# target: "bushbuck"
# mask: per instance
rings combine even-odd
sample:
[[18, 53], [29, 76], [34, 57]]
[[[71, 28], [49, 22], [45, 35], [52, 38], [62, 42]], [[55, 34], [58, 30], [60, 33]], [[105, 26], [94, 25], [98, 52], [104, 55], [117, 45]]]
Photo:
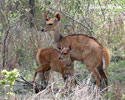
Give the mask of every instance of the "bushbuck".
[[[61, 73], [65, 83], [68, 77], [69, 76], [67, 75], [72, 76], [73, 81], [75, 82], [74, 75], [74, 67], [73, 63], [70, 58], [66, 59], [68, 58], [64, 59], [66, 58], [61, 59], [59, 56], [60, 56], [60, 51], [54, 48], [50, 47], [48, 48], [41, 48], [37, 53], [36, 58], [39, 63], [40, 63], [40, 67], [38, 67], [35, 71], [34, 77], [33, 80], [34, 83], [36, 76], [38, 72], [42, 72], [42, 81], [46, 81], [48, 82], [47, 78], [46, 80], [45, 72], [49, 71], [51, 69], [57, 72]], [[47, 75], [48, 77], [49, 72]]]
[[87, 69], [91, 72], [96, 81], [96, 84], [98, 88], [100, 85], [100, 80], [103, 79], [105, 80], [105, 85], [108, 86], [108, 81], [106, 73], [103, 71], [108, 67], [110, 60], [110, 54], [109, 50], [94, 38], [84, 34], [74, 34], [63, 37], [60, 33], [59, 28], [59, 24], [60, 18], [61, 18], [59, 13], [58, 12], [55, 16], [55, 18], [48, 17], [47, 14], [44, 14], [44, 18], [46, 21], [45, 25], [41, 31], [43, 32], [52, 31], [54, 32], [54, 40], [57, 44], [57, 47], [60, 48], [60, 46], [65, 47], [71, 46], [72, 47], [71, 58], [73, 62], [75, 60], [83, 62], [85, 64], [86, 64]]

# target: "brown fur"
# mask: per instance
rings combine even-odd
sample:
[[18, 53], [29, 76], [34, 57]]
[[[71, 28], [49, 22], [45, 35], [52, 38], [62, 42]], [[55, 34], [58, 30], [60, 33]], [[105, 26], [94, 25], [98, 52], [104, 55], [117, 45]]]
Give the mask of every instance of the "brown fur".
[[36, 58], [39, 63], [40, 63], [40, 67], [38, 67], [35, 71], [35, 72], [34, 76], [33, 81], [35, 81], [35, 78], [37, 74], [37, 72], [41, 72], [43, 73], [43, 77], [42, 75], [43, 79], [41, 80], [46, 80], [45, 76], [45, 72], [49, 71], [51, 69], [62, 74], [63, 79], [66, 80], [66, 77], [64, 76], [69, 75], [73, 76], [74, 74], [74, 65], [72, 64], [71, 68], [67, 68], [66, 65], [66, 64], [65, 60], [59, 60], [59, 57], [60, 51], [56, 50], [58, 49], [53, 48], [49, 47], [51, 48], [41, 48], [37, 53]]
[[[96, 81], [97, 86], [99, 87], [100, 83], [100, 79], [102, 78], [106, 78], [105, 80], [107, 80], [107, 78], [106, 73], [105, 73], [104, 72], [103, 65], [107, 65], [104, 68], [107, 68], [109, 64], [110, 60], [110, 54], [109, 50], [105, 47], [99, 42], [94, 38], [83, 34], [77, 34], [69, 35], [65, 37], [61, 38], [61, 40], [59, 40], [59, 38], [61, 34], [59, 32], [59, 27], [57, 23], [59, 22], [54, 19], [55, 18], [49, 18], [51, 19], [47, 21], [46, 24], [47, 27], [44, 28], [45, 31], [54, 31], [54, 39], [56, 43], [58, 43], [57, 46], [58, 47], [62, 46], [63, 47], [67, 47], [71, 46], [72, 47], [71, 58], [73, 61], [76, 60], [80, 61], [85, 63], [87, 68], [92, 74]], [[54, 24], [50, 27], [48, 25], [50, 22]], [[102, 69], [100, 70], [96, 70], [99, 66], [99, 69]], [[104, 82], [107, 83], [107, 81]], [[100, 73], [104, 73], [103, 74], [102, 74]], [[104, 74], [105, 74], [106, 75], [102, 75]], [[57, 42], [58, 40], [59, 42]], [[104, 57], [104, 61], [103, 59]], [[58, 15], [59, 17], [59, 14]], [[53, 20], [55, 21], [52, 21]], [[108, 87], [108, 84], [107, 85]]]
[[95, 38], [90, 36], [89, 36], [85, 34], [72, 34], [67, 36], [84, 36], [90, 38], [94, 40], [101, 46], [103, 45]]

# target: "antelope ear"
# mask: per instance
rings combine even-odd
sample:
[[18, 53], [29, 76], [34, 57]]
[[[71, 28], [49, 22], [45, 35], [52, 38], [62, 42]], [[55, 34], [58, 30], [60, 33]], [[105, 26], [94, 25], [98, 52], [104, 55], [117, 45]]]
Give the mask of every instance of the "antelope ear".
[[60, 18], [60, 14], [58, 13], [57, 12], [56, 17], [58, 20], [59, 22]]
[[72, 49], [71, 44], [69, 47], [70, 52]]
[[48, 22], [49, 18], [47, 15], [48, 14], [43, 13], [45, 14], [43, 15], [45, 20], [47, 20]]
[[57, 48], [60, 50], [62, 50], [62, 46], [59, 44], [58, 43]]

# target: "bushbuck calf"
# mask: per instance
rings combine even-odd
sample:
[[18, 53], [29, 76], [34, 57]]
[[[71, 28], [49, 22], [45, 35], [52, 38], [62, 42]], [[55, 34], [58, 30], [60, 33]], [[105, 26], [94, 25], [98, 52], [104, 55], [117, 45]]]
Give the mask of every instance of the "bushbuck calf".
[[58, 14], [56, 14], [55, 18], [51, 18], [44, 14], [44, 17], [46, 21], [46, 23], [44, 27], [41, 31], [43, 32], [52, 31], [54, 32], [54, 40], [57, 44], [58, 49], [60, 46], [67, 47], [71, 46], [72, 48], [71, 57], [72, 61], [77, 60], [82, 62], [86, 64], [87, 69], [91, 72], [96, 81], [97, 88], [98, 87], [100, 86], [100, 81], [102, 77], [105, 81], [106, 86], [108, 86], [108, 81], [106, 73], [103, 71], [108, 67], [110, 60], [110, 54], [109, 50], [100, 43], [94, 38], [87, 35], [81, 34], [77, 34], [69, 35], [64, 37], [60, 34], [58, 22], [60, 21], [60, 15]]
[[66, 58], [60, 59], [59, 54], [60, 56], [60, 51], [54, 48], [50, 47], [48, 48], [42, 48], [38, 51], [36, 56], [37, 60], [40, 64], [40, 68], [39, 66], [35, 71], [34, 77], [33, 80], [34, 83], [36, 76], [38, 72], [42, 72], [42, 81], [46, 81], [44, 80], [48, 81], [46, 79], [45, 72], [49, 71], [51, 69], [57, 72], [61, 73], [64, 80], [65, 81], [67, 80], [68, 76], [69, 75], [73, 77], [74, 75], [74, 67], [73, 63], [69, 57], [68, 59]]

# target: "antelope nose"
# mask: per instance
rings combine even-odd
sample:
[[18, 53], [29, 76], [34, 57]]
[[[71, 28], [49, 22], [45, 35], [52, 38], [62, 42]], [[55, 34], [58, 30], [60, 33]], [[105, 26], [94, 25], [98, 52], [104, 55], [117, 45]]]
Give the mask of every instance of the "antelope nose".
[[58, 57], [59, 60], [61, 60], [61, 57]]
[[44, 29], [40, 30], [43, 32], [44, 32]]

